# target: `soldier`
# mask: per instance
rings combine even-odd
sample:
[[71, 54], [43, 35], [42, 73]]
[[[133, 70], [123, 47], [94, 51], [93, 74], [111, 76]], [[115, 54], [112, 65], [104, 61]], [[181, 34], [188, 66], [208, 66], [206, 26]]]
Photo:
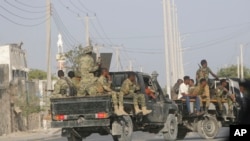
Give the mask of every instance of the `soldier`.
[[61, 70], [59, 70], [58, 73], [59, 80], [55, 83], [54, 88], [54, 92], [53, 90], [52, 96], [53, 98], [66, 97], [67, 91], [67, 90], [69, 87], [68, 83], [67, 82], [65, 77], [64, 76], [64, 72]]
[[221, 79], [223, 80], [220, 80], [220, 86], [217, 87], [215, 91], [216, 97], [218, 103], [219, 109], [219, 114], [222, 115], [223, 111], [222, 107], [222, 103], [223, 95], [225, 92], [228, 93], [228, 91], [225, 87], [227, 86], [227, 83], [225, 79]]
[[208, 83], [209, 78], [209, 74], [210, 74], [217, 79], [219, 78], [211, 71], [211, 69], [207, 66], [207, 62], [206, 60], [202, 60], [201, 63], [201, 67], [197, 70], [196, 75], [196, 79], [198, 83], [201, 79], [205, 79], [207, 82], [207, 86], [206, 84], [204, 95], [206, 95], [201, 98], [206, 99], [206, 101], [205, 112], [208, 108], [210, 103], [210, 93]]
[[176, 100], [178, 96], [179, 91], [179, 87], [183, 82], [183, 80], [182, 79], [178, 79], [177, 81], [171, 90], [171, 98], [172, 100]]
[[[144, 94], [136, 93], [137, 92], [140, 90], [140, 85], [139, 87], [136, 83], [136, 77], [134, 72], [130, 72], [129, 74], [128, 72], [128, 77], [123, 83], [121, 87], [121, 91], [120, 94], [123, 95], [118, 97], [120, 98], [119, 101], [121, 103], [123, 103], [123, 96], [125, 96], [133, 97], [133, 101], [134, 105], [135, 113], [138, 114], [142, 112], [143, 115], [146, 115], [152, 112], [152, 110], [147, 110], [146, 105], [145, 98]], [[142, 108], [142, 110], [139, 109], [139, 107], [138, 102], [140, 101]]]
[[95, 63], [95, 62], [92, 55], [93, 47], [92, 46], [88, 46], [83, 49], [84, 55], [80, 58], [79, 63], [80, 63], [79, 65], [81, 76], [80, 87], [79, 85], [78, 95], [86, 95], [86, 88], [93, 84], [96, 79], [94, 77], [94, 72], [97, 71], [100, 65], [100, 59], [99, 61]]
[[101, 71], [101, 75], [98, 80], [98, 81], [102, 86], [105, 94], [106, 91], [109, 94], [111, 94], [113, 103], [114, 105], [114, 110], [115, 114], [119, 116], [122, 115], [128, 115], [124, 110], [123, 103], [119, 103], [119, 108], [118, 105], [118, 101], [117, 96], [123, 96], [119, 94], [118, 94], [114, 91], [111, 89], [111, 82], [112, 84], [111, 78], [110, 76], [107, 68], [102, 68]]
[[70, 86], [70, 89], [71, 93], [70, 91], [71, 96], [73, 96], [77, 95], [77, 90], [79, 86], [79, 80], [76, 76], [75, 78], [75, 73], [73, 71], [69, 71], [68, 74], [69, 79], [67, 79], [67, 81]]
[[198, 96], [200, 103], [200, 107], [201, 107], [200, 109], [203, 113], [203, 105], [202, 100], [205, 99], [206, 101], [206, 105], [205, 110], [206, 114], [208, 111], [208, 107], [210, 103], [210, 99], [205, 98], [207, 97], [207, 96], [205, 92], [206, 86], [207, 86], [207, 82], [206, 79], [202, 78], [203, 79], [200, 79], [198, 87], [197, 85], [194, 90], [192, 95], [194, 96]]

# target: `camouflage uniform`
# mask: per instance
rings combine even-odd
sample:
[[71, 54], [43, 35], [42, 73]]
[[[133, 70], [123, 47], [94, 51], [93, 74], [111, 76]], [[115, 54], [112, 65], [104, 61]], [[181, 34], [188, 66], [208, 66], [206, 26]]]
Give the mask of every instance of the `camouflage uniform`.
[[[203, 78], [206, 79], [206, 80], [208, 83], [209, 73], [211, 73], [211, 69], [209, 67], [203, 68], [205, 67], [200, 67], [202, 68], [198, 69], [196, 73], [197, 81], [199, 81]], [[206, 107], [208, 107], [210, 103], [210, 93], [208, 84], [205, 86], [204, 93], [206, 97], [202, 99], [206, 99]]]
[[66, 97], [67, 91], [67, 90], [69, 87], [68, 83], [67, 82], [65, 77], [60, 78], [57, 82], [56, 82], [54, 86], [54, 90], [51, 97], [54, 98]]
[[95, 81], [94, 72], [98, 70], [99, 67], [95, 62], [93, 58], [90, 54], [86, 54], [89, 53], [91, 53], [93, 49], [93, 47], [89, 46], [84, 48], [84, 53], [85, 53], [80, 59], [79, 65], [81, 76], [80, 87], [79, 85], [78, 95], [86, 95], [86, 89], [93, 86], [91, 86], [94, 82]]
[[101, 75], [98, 79], [98, 81], [102, 86], [104, 91], [107, 92], [109, 93], [107, 94], [111, 94], [113, 102], [115, 105], [118, 105], [118, 101], [116, 92], [114, 92], [111, 88], [111, 83], [113, 82], [109, 81], [108, 80], [108, 79]]
[[103, 94], [104, 92], [104, 90], [101, 83], [96, 79], [98, 78], [94, 78], [92, 84], [89, 84], [86, 88], [87, 95], [94, 96], [99, 96]]
[[98, 82], [102, 85], [103, 90], [109, 94], [111, 94], [112, 100], [114, 105], [115, 113], [118, 115], [128, 115], [125, 111], [124, 112], [123, 103], [119, 103], [119, 108], [118, 105], [118, 101], [117, 96], [119, 96], [123, 98], [122, 95], [119, 94], [111, 89], [111, 83], [113, 82], [109, 81], [108, 80], [108, 79], [102, 75], [98, 78]]
[[216, 95], [217, 103], [218, 101], [219, 110], [222, 111], [223, 110], [222, 107], [223, 94], [225, 90], [225, 88], [221, 86], [217, 87], [215, 91]]
[[[140, 87], [132, 82], [131, 83], [130, 79], [126, 79], [123, 83], [121, 87], [120, 94], [122, 96], [119, 96], [119, 103], [123, 103], [123, 96], [129, 97], [133, 97], [133, 101], [135, 109], [135, 113], [138, 114], [138, 113], [143, 112], [143, 115], [149, 114], [151, 111], [152, 110], [147, 110], [145, 109], [146, 105], [145, 98], [144, 94], [138, 94], [134, 92], [140, 90]], [[142, 109], [142, 111], [139, 108], [138, 103], [140, 102]]]
[[[202, 88], [199, 84], [199, 86], [196, 86], [193, 91], [193, 94], [198, 96], [200, 100], [200, 106], [203, 107], [203, 102], [201, 101], [205, 98], [201, 98], [204, 97], [201, 95], [204, 95], [205, 91], [206, 88]], [[206, 107], [209, 107], [210, 101], [210, 99], [206, 99], [206, 105], [205, 103]]]

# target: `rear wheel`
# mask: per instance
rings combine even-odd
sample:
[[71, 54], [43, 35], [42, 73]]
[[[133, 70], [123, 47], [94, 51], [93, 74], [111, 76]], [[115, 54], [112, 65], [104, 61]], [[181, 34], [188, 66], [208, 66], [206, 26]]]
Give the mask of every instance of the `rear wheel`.
[[120, 118], [118, 122], [120, 123], [122, 127], [122, 131], [121, 135], [117, 135], [113, 136], [113, 140], [116, 141], [131, 141], [132, 139], [133, 128], [133, 124], [131, 119], [130, 116], [124, 116]]
[[163, 134], [165, 141], [172, 141], [176, 140], [177, 137], [178, 127], [177, 119], [176, 119], [175, 115], [171, 114], [169, 114], [165, 123], [165, 127], [163, 127], [167, 129], [167, 132], [163, 132]]
[[219, 125], [217, 120], [216, 119], [216, 118], [209, 116], [211, 117], [206, 117], [202, 120], [198, 121], [197, 127], [198, 133], [202, 138], [208, 139], [212, 139], [217, 136], [219, 129]]
[[76, 136], [72, 133], [71, 132], [70, 137], [67, 137], [68, 141], [82, 141], [82, 138]]

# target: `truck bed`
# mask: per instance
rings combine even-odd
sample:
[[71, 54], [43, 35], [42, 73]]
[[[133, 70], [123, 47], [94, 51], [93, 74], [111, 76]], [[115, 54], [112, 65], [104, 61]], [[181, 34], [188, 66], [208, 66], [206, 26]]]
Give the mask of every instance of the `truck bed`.
[[53, 120], [53, 116], [60, 115], [64, 115], [68, 116], [68, 120], [77, 118], [80, 116], [82, 116], [86, 118], [94, 118], [95, 114], [102, 112], [104, 113], [108, 113], [112, 112], [110, 107], [112, 106], [111, 99], [112, 98], [108, 95], [104, 95], [106, 96], [99, 96], [91, 97], [93, 96], [77, 97], [57, 98], [51, 98], [51, 106], [52, 118]]

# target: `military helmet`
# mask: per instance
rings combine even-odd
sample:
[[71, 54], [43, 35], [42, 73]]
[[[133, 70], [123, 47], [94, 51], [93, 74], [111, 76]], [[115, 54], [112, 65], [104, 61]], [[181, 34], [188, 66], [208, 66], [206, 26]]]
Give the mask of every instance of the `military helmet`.
[[93, 52], [93, 46], [88, 46], [84, 48], [83, 51], [85, 54]]

